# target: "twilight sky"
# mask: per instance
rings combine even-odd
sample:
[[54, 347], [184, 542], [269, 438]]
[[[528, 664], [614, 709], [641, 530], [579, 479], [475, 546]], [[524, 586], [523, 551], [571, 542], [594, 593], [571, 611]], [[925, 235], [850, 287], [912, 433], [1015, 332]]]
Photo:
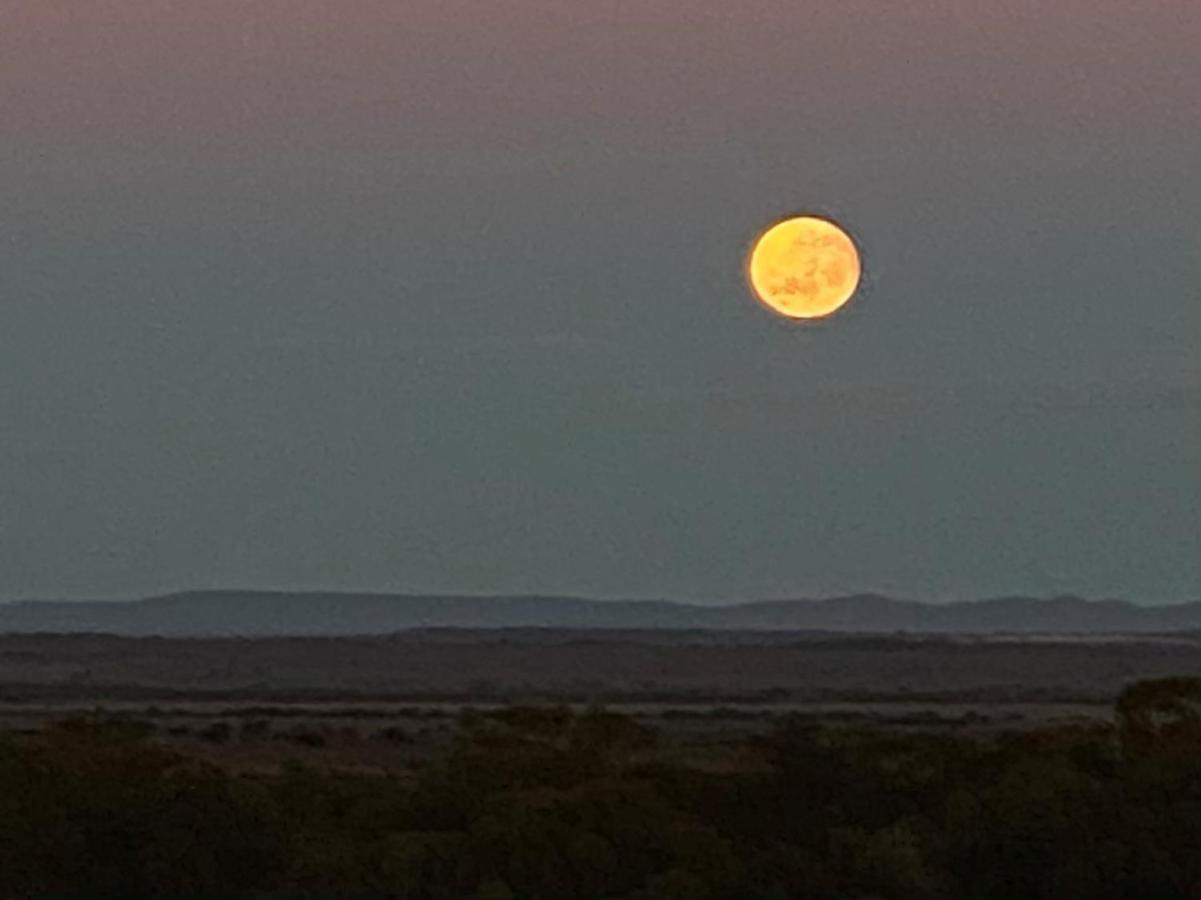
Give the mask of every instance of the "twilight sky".
[[[1061, 0], [1046, 2], [727, 0], [11, 0], [0, 16], [0, 598], [117, 596], [196, 587], [542, 592], [719, 600], [879, 590], [925, 600], [1071, 592], [1151, 603], [1201, 598], [1201, 12], [1197, 0]], [[859, 238], [867, 287], [842, 316], [809, 328], [774, 320], [749, 297], [740, 269], [750, 239], [771, 219], [800, 210], [834, 215]]]

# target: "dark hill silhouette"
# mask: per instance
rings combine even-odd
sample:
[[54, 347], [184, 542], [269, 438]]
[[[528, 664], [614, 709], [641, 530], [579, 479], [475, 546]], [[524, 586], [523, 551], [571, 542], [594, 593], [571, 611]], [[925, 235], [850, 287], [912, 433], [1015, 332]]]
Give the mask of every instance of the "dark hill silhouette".
[[230, 591], [182, 592], [132, 601], [21, 601], [0, 605], [0, 632], [91, 632], [124, 635], [240, 635], [244, 636], [381, 634], [400, 630], [435, 627], [480, 628], [542, 627], [546, 628], [800, 630], [847, 632], [991, 633], [1002, 632], [1064, 634], [1145, 633], [1201, 629], [1201, 602], [1164, 606], [1139, 606], [1122, 600], [1090, 601], [1075, 597], [1052, 598], [1004, 597], [972, 602], [931, 604], [866, 594], [815, 600], [781, 600], [710, 606], [664, 601], [597, 600], [546, 596], [458, 596], [301, 592]]

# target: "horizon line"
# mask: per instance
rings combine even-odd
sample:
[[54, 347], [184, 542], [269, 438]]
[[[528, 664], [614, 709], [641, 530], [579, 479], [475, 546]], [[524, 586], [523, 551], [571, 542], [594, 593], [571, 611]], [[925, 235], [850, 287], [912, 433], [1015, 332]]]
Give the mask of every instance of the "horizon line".
[[1201, 603], [1201, 597], [1186, 600], [1142, 603], [1122, 597], [1089, 597], [1072, 593], [1038, 594], [993, 594], [962, 599], [922, 600], [874, 591], [849, 592], [819, 596], [768, 596], [759, 598], [710, 601], [658, 596], [629, 596], [542, 592], [469, 592], [440, 591], [430, 592], [308, 588], [298, 589], [274, 588], [222, 588], [188, 588], [128, 597], [95, 597], [71, 598], [31, 597], [0, 599], [0, 606], [51, 604], [135, 604], [195, 595], [259, 595], [265, 597], [310, 597], [321, 596], [370, 599], [491, 600], [542, 600], [579, 603], [665, 605], [706, 609], [731, 608], [783, 603], [824, 603], [871, 598], [895, 603], [934, 607], [980, 604], [1008, 601], [1030, 601], [1042, 603], [1069, 601], [1092, 605], [1123, 605], [1138, 608], [1168, 608]]

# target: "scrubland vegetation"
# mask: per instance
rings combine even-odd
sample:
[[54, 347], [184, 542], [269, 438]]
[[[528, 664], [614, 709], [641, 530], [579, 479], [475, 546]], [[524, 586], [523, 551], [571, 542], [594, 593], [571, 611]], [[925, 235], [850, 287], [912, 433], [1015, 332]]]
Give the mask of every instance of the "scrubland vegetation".
[[[723, 757], [696, 761], [666, 751], [653, 727], [601, 708], [578, 713], [562, 707], [519, 707], [462, 715], [445, 750], [413, 767], [384, 774], [287, 765], [280, 772], [243, 773], [199, 760], [136, 723], [95, 716], [76, 718], [0, 740], [0, 897], [213, 898], [772, 898], [952, 898], [956, 900], [1110, 898], [1144, 900], [1201, 897], [1201, 679], [1164, 679], [1133, 684], [1119, 698], [1113, 722], [1000, 734], [939, 734], [818, 725], [807, 719], [784, 718], [767, 735], [746, 735]], [[213, 740], [243, 740], [240, 731], [211, 736]], [[251, 739], [265, 727], [250, 724]]]

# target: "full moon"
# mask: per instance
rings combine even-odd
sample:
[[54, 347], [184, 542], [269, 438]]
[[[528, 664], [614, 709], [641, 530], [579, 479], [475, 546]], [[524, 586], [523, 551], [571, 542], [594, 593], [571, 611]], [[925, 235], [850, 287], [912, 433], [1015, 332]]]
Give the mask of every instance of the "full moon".
[[816, 216], [800, 216], [781, 221], [767, 229], [756, 241], [750, 254], [747, 269], [750, 286], [760, 301], [777, 314], [794, 319], [815, 319], [829, 316], [845, 305], [855, 293], [861, 277], [861, 262], [856, 246], [848, 234], [832, 221]]

